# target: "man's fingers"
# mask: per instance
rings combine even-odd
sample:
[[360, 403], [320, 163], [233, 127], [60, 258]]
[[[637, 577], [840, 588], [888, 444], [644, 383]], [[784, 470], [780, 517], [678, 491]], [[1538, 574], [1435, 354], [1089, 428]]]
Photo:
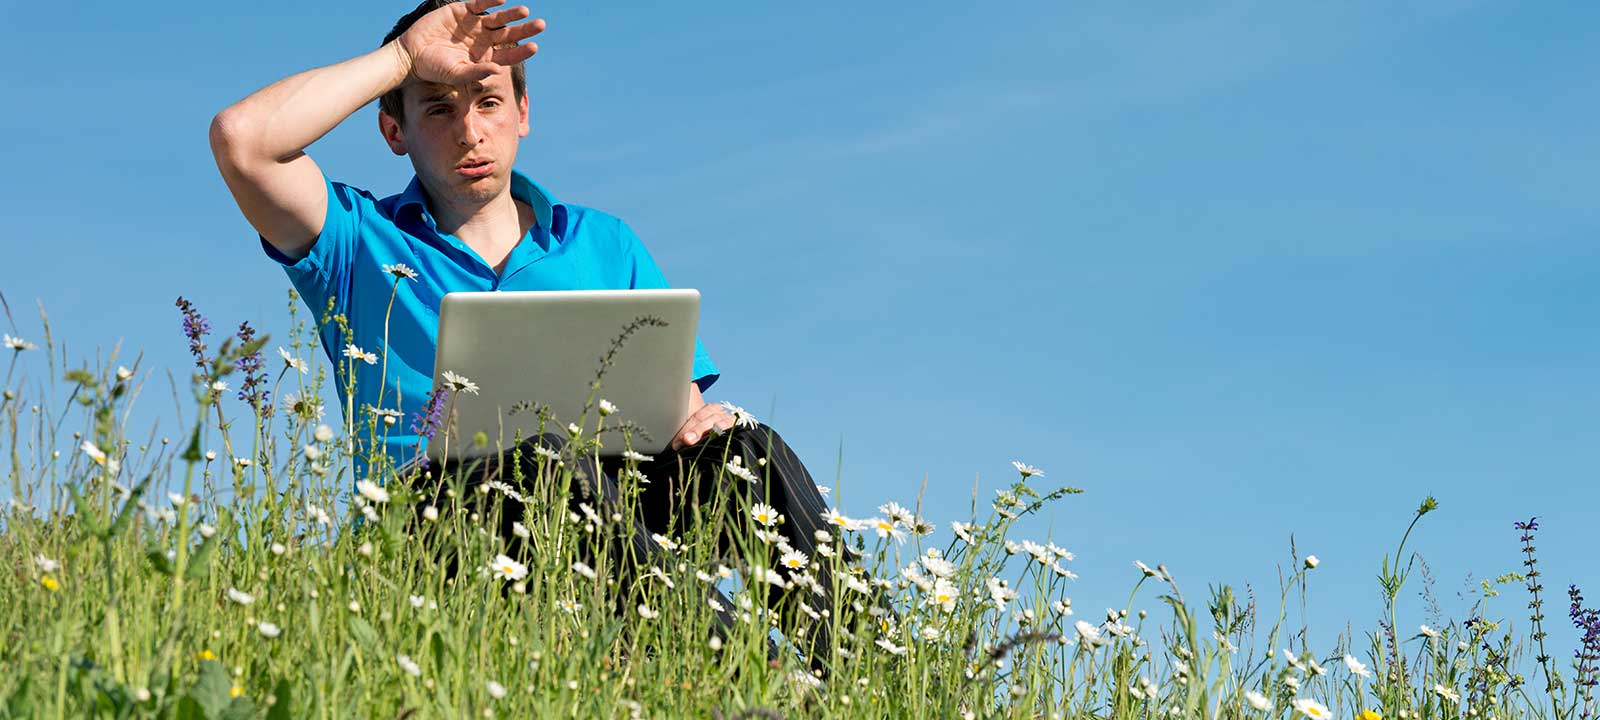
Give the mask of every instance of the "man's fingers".
[[528, 42], [513, 46], [497, 48], [492, 55], [494, 62], [503, 66], [511, 66], [525, 61], [535, 55], [538, 50], [538, 43]]
[[500, 5], [503, 4], [504, 0], [468, 0], [464, 5], [467, 10], [474, 14], [480, 14]]
[[498, 30], [505, 28], [511, 24], [527, 17], [531, 13], [526, 6], [517, 6], [490, 13], [481, 18], [482, 25], [485, 29]]
[[[503, 34], [498, 40], [504, 43], [520, 42], [541, 32], [546, 29], [546, 22], [541, 18], [537, 18], [528, 22], [503, 27]], [[521, 15], [526, 18], [526, 11]]]

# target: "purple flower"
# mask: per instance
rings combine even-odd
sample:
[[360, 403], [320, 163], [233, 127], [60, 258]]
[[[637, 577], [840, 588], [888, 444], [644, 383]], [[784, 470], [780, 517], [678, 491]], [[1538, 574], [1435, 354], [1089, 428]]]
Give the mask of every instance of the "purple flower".
[[415, 417], [412, 426], [412, 431], [424, 438], [431, 439], [437, 431], [442, 420], [444, 402], [449, 393], [449, 389], [442, 386], [429, 392], [425, 404]]
[[204, 353], [207, 347], [202, 338], [211, 330], [209, 322], [203, 317], [199, 313], [192, 302], [179, 295], [175, 305], [181, 310], [184, 317], [183, 324], [183, 330], [186, 337], [189, 341], [189, 348], [196, 361], [196, 366], [204, 369], [207, 363]]
[[[266, 381], [261, 353], [257, 351], [240, 358], [236, 366], [244, 372], [245, 377], [238, 394], [238, 398], [248, 403], [259, 412], [269, 399], [269, 391], [264, 389]], [[241, 323], [236, 334], [242, 345], [246, 345], [254, 339], [255, 331], [247, 321]]]
[[1569, 615], [1577, 629], [1583, 633], [1579, 648], [1574, 652], [1577, 677], [1574, 682], [1581, 687], [1594, 687], [1600, 683], [1597, 673], [1600, 668], [1600, 610], [1582, 607], [1583, 599], [1578, 587], [1574, 584], [1569, 587], [1570, 608]]

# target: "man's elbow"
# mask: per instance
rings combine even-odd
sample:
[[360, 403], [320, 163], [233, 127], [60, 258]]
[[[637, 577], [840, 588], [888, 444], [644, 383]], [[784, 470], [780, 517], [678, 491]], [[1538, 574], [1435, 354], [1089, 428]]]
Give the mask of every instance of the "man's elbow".
[[213, 154], [219, 165], [225, 169], [236, 169], [248, 163], [248, 139], [250, 135], [250, 121], [234, 107], [230, 107], [218, 113], [211, 121], [209, 132], [209, 141]]

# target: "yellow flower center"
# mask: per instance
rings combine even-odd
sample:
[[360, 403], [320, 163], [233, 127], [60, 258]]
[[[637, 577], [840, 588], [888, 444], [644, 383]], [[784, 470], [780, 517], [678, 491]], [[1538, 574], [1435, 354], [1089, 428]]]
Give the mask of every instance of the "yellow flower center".
[[51, 576], [46, 575], [41, 578], [40, 583], [47, 591], [54, 592], [60, 590], [60, 583]]

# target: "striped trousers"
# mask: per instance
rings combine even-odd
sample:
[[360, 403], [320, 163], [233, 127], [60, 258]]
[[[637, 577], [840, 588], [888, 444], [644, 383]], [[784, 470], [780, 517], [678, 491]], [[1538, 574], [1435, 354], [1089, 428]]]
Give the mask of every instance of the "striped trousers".
[[[775, 546], [743, 536], [754, 503], [767, 503], [786, 520], [775, 527], [793, 548], [809, 558], [817, 558], [820, 532], [833, 539], [834, 552], [853, 552], [826, 519], [828, 506], [807, 469], [775, 430], [761, 423], [716, 434], [680, 451], [664, 451], [637, 466], [650, 482], [643, 484], [634, 532], [613, 539], [612, 556], [638, 558], [633, 567], [619, 567], [618, 613], [626, 613], [627, 583], [636, 581], [652, 567], [672, 569], [677, 563], [650, 534], [681, 538], [694, 531], [698, 523], [711, 523], [724, 530], [717, 535], [718, 555], [730, 561], [739, 557], [738, 544], [767, 549], [766, 570], [778, 568], [779, 554]], [[827, 671], [828, 615], [843, 611], [844, 628], [853, 626], [859, 606], [839, 607], [832, 596], [833, 579], [824, 561], [814, 575], [824, 591], [822, 595], [797, 585], [783, 593], [767, 593], [773, 610], [779, 608], [784, 594], [796, 594], [822, 621], [791, 617], [799, 626], [812, 628], [807, 638], [791, 638], [816, 670]], [[608, 519], [621, 505], [618, 477], [622, 461], [608, 458], [597, 464], [592, 456], [578, 459], [570, 495], [572, 512], [579, 512], [582, 502]], [[468, 465], [464, 484], [468, 489], [488, 480], [512, 481], [512, 453], [507, 452], [496, 462]], [[520, 454], [523, 478], [537, 477], [536, 445], [559, 452], [565, 447], [566, 437], [554, 433], [526, 440]], [[513, 556], [523, 542], [511, 530], [522, 519], [523, 507], [515, 499], [504, 499], [499, 530]], [[708, 587], [707, 598], [719, 621], [719, 633], [735, 624], [737, 608], [718, 588]], [[735, 456], [757, 478], [752, 482], [722, 469]], [[722, 518], [708, 516], [721, 498]], [[448, 477], [458, 464], [452, 459], [441, 474]], [[778, 657], [778, 646], [769, 643], [769, 657]], [[888, 604], [880, 597], [875, 605], [886, 610]]]

